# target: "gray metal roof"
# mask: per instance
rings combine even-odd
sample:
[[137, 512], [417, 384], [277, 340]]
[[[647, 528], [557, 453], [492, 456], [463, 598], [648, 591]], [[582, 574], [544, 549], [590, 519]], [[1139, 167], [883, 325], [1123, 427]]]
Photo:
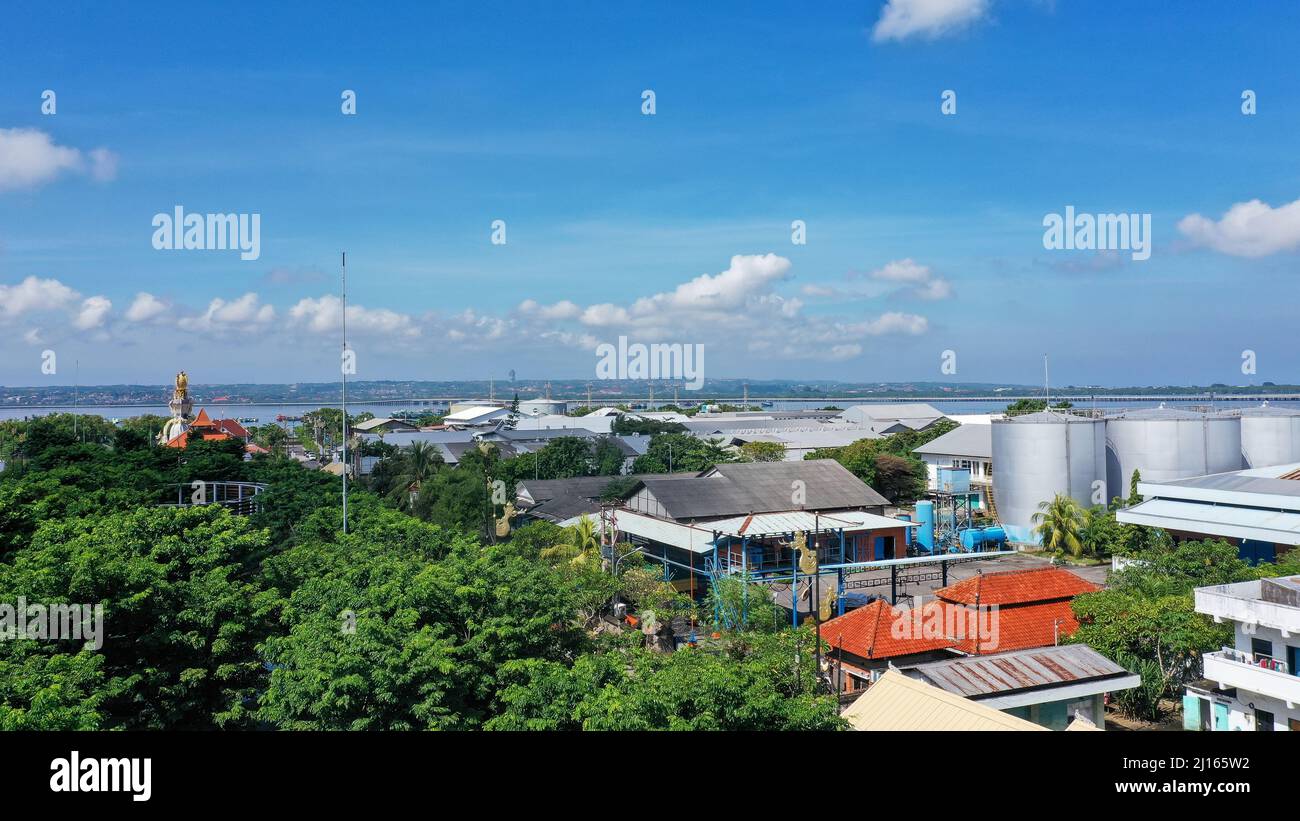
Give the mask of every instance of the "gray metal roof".
[[947, 433], [940, 436], [929, 442], [914, 449], [913, 453], [941, 455], [968, 456], [980, 458], [991, 458], [992, 450], [992, 424], [964, 424]]
[[784, 462], [729, 463], [717, 465], [694, 480], [644, 480], [643, 485], [675, 520], [718, 518], [745, 514], [785, 511], [798, 507], [793, 501], [795, 481], [803, 482], [804, 509], [825, 511], [885, 506], [888, 501], [836, 461], [827, 459]]
[[1127, 670], [1086, 645], [1075, 644], [1023, 650], [985, 656], [974, 656], [928, 663], [903, 669], [908, 675], [960, 696], [976, 699], [1024, 691], [1130, 675]]
[[[473, 441], [473, 433], [469, 431], [455, 430], [434, 430], [432, 431], [397, 431], [386, 433], [383, 437], [383, 441], [389, 444], [401, 447], [407, 446], [414, 442], [438, 443], [465, 442]], [[367, 439], [378, 439], [378, 434], [368, 434]]]
[[525, 480], [518, 483], [518, 494], [529, 506], [527, 512], [531, 515], [557, 522], [562, 522], [580, 515], [598, 513], [600, 508], [599, 498], [610, 483], [624, 478], [653, 479], [692, 478], [698, 475], [695, 471], [676, 474], [644, 474], [627, 477], [611, 476], [578, 477], [554, 480]]
[[1187, 488], [1233, 492], [1269, 494], [1287, 496], [1300, 496], [1300, 481], [1247, 474], [1247, 472], [1233, 471], [1234, 472], [1219, 473], [1155, 483], [1149, 483], [1160, 487]]
[[852, 413], [875, 419], [915, 419], [924, 418], [935, 419], [943, 417], [943, 413], [931, 405], [924, 403], [896, 403], [892, 404], [866, 404], [854, 405], [841, 412], [841, 415]]

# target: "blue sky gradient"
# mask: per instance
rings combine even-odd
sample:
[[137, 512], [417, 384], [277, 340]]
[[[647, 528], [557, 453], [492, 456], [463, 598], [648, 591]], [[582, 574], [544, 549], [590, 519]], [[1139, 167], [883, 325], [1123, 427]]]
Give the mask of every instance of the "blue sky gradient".
[[[1300, 356], [1292, 334], [1300, 226], [1284, 207], [1300, 198], [1294, 135], [1300, 132], [1300, 96], [1292, 69], [1300, 7], [1277, 3], [1145, 3], [930, 0], [977, 12], [959, 25], [886, 40], [872, 34], [887, 4], [876, 1], [807, 6], [771, 3], [408, 3], [372, 9], [352, 4], [133, 4], [130, 17], [105, 5], [12, 4], [0, 33], [0, 135], [37, 130], [82, 160], [28, 183], [0, 153], [0, 384], [69, 383], [72, 368], [41, 374], [41, 350], [81, 362], [81, 383], [164, 382], [183, 367], [198, 381], [321, 381], [337, 377], [338, 345], [323, 298], [337, 290], [338, 249], [347, 248], [360, 378], [426, 379], [594, 376], [594, 344], [616, 338], [705, 343], [710, 377], [1039, 382], [1045, 352], [1059, 384], [1294, 383]], [[1042, 218], [1069, 205], [1081, 211], [1152, 214], [1152, 257], [1044, 250]], [[180, 204], [190, 211], [261, 214], [261, 258], [242, 262], [235, 252], [154, 250], [151, 218]], [[757, 274], [738, 273], [726, 300], [695, 310], [670, 294], [685, 282], [733, 269], [733, 255], [772, 255]], [[1244, 226], [1222, 225], [1218, 242], [1179, 229], [1190, 214], [1218, 222], [1232, 206], [1258, 199], [1272, 209]], [[879, 272], [908, 259], [925, 283], [947, 283], [940, 299]], [[640, 320], [626, 323], [590, 306], [630, 307], [650, 299]], [[143, 292], [167, 309], [134, 322], [127, 314]], [[103, 147], [115, 158], [97, 180], [88, 152]], [[341, 90], [357, 91], [357, 115], [340, 114]], [[57, 91], [57, 114], [41, 115], [41, 90]], [[506, 220], [508, 244], [490, 243], [492, 220]], [[1241, 374], [1242, 350], [1258, 353], [1258, 374]], [[807, 222], [807, 245], [790, 243], [793, 219]], [[944, 349], [957, 352], [957, 374], [939, 373]], [[957, 91], [957, 114], [940, 113], [943, 90]], [[1257, 93], [1258, 114], [1242, 115], [1242, 90]], [[642, 89], [656, 91], [655, 116], [641, 114]], [[211, 311], [254, 293], [247, 311]], [[97, 295], [112, 307], [77, 319]], [[520, 310], [524, 301], [574, 310]]]

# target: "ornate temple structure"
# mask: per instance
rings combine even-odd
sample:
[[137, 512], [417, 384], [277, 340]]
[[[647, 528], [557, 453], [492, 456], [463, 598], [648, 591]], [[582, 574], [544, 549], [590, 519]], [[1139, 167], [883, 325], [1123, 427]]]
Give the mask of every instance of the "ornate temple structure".
[[211, 419], [203, 408], [196, 417], [192, 415], [193, 402], [188, 393], [188, 375], [183, 371], [176, 375], [173, 393], [168, 405], [172, 417], [164, 425], [159, 436], [159, 444], [169, 447], [186, 448], [194, 436], [206, 440], [219, 440], [238, 439], [244, 443], [246, 453], [251, 454], [268, 452], [251, 441], [251, 433], [234, 419]]

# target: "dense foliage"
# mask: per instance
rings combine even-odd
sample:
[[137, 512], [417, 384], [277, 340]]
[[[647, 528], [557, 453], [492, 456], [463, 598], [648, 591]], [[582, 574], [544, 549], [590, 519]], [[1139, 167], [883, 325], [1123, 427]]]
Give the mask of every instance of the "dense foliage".
[[[102, 647], [72, 640], [0, 640], [0, 729], [451, 729], [540, 727], [605, 729], [680, 728], [820, 729], [839, 726], [834, 697], [812, 694], [813, 642], [785, 626], [761, 587], [750, 593], [749, 607], [762, 629], [734, 630], [707, 647], [676, 653], [653, 653], [640, 630], [622, 632], [610, 617], [612, 599], [672, 621], [708, 621], [711, 608], [694, 606], [628, 545], [615, 546], [616, 571], [600, 552], [600, 535], [590, 520], [570, 529], [536, 521], [499, 538], [495, 520], [505, 512], [500, 490], [516, 481], [518, 460], [502, 460], [493, 447], [467, 451], [453, 468], [433, 453], [404, 449], [383, 461], [368, 485], [356, 485], [349, 497], [348, 534], [343, 535], [339, 478], [273, 454], [246, 459], [240, 442], [195, 442], [185, 449], [157, 447], [152, 440], [153, 418], [115, 427], [101, 419], [63, 415], [3, 424], [9, 467], [0, 472], [0, 602], [74, 603], [103, 606]], [[218, 506], [177, 506], [193, 479], [265, 483], [259, 512], [245, 518]], [[557, 441], [534, 468], [612, 474], [613, 454], [577, 439]], [[667, 439], [658, 446], [691, 464], [715, 455], [712, 445], [687, 437], [695, 448]], [[319, 413], [324, 428], [342, 419]]]

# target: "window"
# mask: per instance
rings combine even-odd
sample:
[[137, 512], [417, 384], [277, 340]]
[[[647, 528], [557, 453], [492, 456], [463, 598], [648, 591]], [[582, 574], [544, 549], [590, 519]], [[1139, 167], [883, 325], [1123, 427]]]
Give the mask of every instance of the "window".
[[1256, 709], [1255, 712], [1256, 731], [1274, 731], [1274, 714], [1268, 711]]
[[1258, 661], [1262, 657], [1273, 658], [1273, 646], [1271, 641], [1257, 638], [1251, 638], [1251, 647], [1254, 658]]

